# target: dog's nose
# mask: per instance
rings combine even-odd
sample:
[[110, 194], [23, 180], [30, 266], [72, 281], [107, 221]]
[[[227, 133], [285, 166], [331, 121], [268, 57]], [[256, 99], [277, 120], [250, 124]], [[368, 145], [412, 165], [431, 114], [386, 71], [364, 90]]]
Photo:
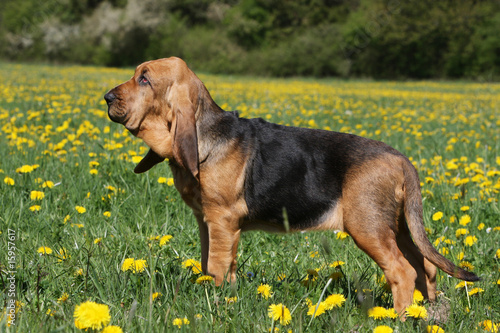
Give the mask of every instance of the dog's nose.
[[108, 106], [116, 99], [116, 95], [111, 91], [107, 93], [104, 96], [105, 101], [107, 102]]

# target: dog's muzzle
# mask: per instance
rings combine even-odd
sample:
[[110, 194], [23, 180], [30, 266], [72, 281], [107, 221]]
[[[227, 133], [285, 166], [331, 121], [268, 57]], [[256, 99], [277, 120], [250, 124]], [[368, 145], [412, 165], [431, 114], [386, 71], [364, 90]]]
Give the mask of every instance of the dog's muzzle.
[[117, 115], [112, 112], [113, 103], [117, 98], [115, 94], [111, 91], [110, 91], [104, 95], [104, 98], [108, 106], [108, 116], [113, 122], [122, 123], [124, 119], [124, 115]]

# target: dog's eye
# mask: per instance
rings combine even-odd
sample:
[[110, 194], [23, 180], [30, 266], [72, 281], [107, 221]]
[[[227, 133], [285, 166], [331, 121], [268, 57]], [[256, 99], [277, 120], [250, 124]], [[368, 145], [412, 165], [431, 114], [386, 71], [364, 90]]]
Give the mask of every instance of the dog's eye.
[[141, 76], [139, 79], [139, 83], [145, 85], [149, 83], [149, 81], [145, 76]]

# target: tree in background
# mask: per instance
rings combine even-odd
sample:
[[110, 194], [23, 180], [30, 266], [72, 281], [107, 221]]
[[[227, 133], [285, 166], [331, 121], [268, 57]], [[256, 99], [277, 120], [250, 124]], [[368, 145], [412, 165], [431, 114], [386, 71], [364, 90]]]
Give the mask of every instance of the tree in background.
[[363, 76], [379, 78], [497, 78], [500, 74], [500, 2], [461, 0], [370, 0], [161, 0], [5, 0], [0, 3], [0, 57], [14, 60], [94, 64], [112, 66], [132, 66], [149, 59], [175, 55], [184, 58], [193, 68], [217, 73], [240, 73], [279, 76]]

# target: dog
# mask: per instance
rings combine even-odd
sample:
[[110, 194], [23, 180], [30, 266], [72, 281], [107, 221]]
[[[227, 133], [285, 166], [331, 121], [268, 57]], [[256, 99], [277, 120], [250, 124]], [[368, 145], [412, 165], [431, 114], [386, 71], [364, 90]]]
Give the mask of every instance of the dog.
[[172, 171], [175, 185], [185, 203], [192, 209], [198, 224], [201, 241], [201, 262], [203, 272], [214, 277], [216, 285], [221, 285], [225, 279], [232, 282], [236, 280], [236, 253], [241, 232], [256, 229], [277, 232], [312, 230], [342, 230], [348, 233], [357, 245], [380, 266], [392, 291], [395, 310], [401, 315], [412, 302], [415, 287], [431, 302], [436, 298], [436, 266], [451, 276], [467, 281], [478, 281], [478, 276], [455, 265], [436, 251], [428, 239], [424, 228], [422, 203], [418, 173], [409, 160], [402, 154], [384, 143], [350, 134], [277, 125], [258, 118], [252, 119], [240, 118], [237, 112], [226, 112], [216, 104], [200, 79], [191, 71], [183, 60], [173, 57], [146, 62], [138, 66], [133, 77], [105, 94], [110, 119], [125, 126], [133, 135], [141, 139], [151, 148], [134, 169], [134, 173], [143, 173], [167, 158]]

